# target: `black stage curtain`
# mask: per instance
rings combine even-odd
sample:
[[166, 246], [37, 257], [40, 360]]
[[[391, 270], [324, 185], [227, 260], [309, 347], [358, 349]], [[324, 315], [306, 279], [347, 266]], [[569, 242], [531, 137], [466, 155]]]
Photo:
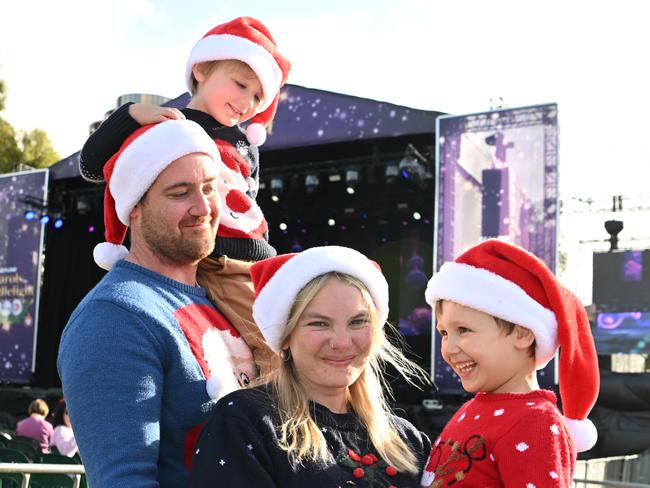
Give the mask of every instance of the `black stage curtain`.
[[[45, 238], [43, 283], [41, 291], [37, 339], [36, 368], [34, 378], [34, 385], [42, 387], [60, 387], [60, 381], [56, 366], [57, 353], [61, 335], [70, 315], [81, 300], [106, 273], [95, 264], [92, 255], [94, 246], [103, 240], [103, 226], [98, 223], [98, 217], [75, 217], [65, 221], [64, 226], [58, 230], [48, 226]], [[93, 226], [95, 227], [93, 233], [88, 230]]]

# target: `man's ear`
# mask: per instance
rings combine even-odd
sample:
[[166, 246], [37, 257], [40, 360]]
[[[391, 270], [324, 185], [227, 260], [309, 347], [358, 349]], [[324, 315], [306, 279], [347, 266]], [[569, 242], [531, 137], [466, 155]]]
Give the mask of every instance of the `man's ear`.
[[528, 349], [535, 341], [535, 336], [531, 329], [518, 325], [516, 325], [513, 333], [515, 336], [515, 347], [522, 349]]
[[141, 203], [139, 203], [134, 206], [129, 215], [130, 221], [130, 225], [133, 225], [134, 221], [138, 221], [139, 217], [141, 214]]

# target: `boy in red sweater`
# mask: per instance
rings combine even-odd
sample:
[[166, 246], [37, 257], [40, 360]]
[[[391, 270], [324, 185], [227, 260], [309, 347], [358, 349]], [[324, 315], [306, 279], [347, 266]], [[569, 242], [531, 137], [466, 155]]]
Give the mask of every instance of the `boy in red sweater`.
[[[538, 488], [571, 486], [577, 452], [589, 450], [598, 437], [595, 427], [586, 417], [596, 400], [599, 384], [597, 357], [586, 313], [576, 296], [562, 286], [542, 261], [522, 248], [497, 240], [488, 240], [468, 250], [453, 262], [445, 263], [429, 282], [426, 293], [427, 302], [435, 309], [443, 359], [449, 364], [460, 378], [464, 389], [477, 395], [459, 409], [445, 427], [433, 447], [420, 484], [425, 487], [472, 486]], [[535, 373], [552, 359], [560, 347], [559, 372], [564, 415], [558, 409], [555, 393], [539, 388]]]

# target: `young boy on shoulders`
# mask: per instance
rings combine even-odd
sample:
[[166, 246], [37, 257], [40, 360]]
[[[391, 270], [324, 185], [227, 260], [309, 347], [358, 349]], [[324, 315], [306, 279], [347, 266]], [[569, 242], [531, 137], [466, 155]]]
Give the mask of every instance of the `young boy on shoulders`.
[[[592, 448], [598, 436], [594, 425], [586, 418], [595, 402], [599, 387], [597, 356], [586, 313], [578, 298], [562, 286], [542, 261], [522, 248], [497, 240], [488, 240], [468, 250], [454, 261], [445, 263], [429, 282], [426, 293], [427, 302], [435, 309], [442, 356], [460, 378], [464, 389], [477, 395], [461, 407], [450, 420], [433, 446], [421, 483], [424, 487], [473, 486], [538, 488], [571, 486], [577, 453]], [[555, 393], [539, 388], [536, 373], [552, 359], [559, 347], [560, 391], [564, 416], [558, 408]]]
[[[268, 242], [268, 226], [262, 211], [256, 201], [259, 177], [258, 148], [266, 139], [266, 127], [270, 125], [276, 112], [281, 88], [286, 82], [290, 69], [290, 62], [280, 53], [270, 32], [259, 20], [249, 17], [240, 17], [210, 29], [192, 48], [185, 67], [185, 80], [192, 97], [187, 107], [181, 110], [145, 104], [126, 104], [117, 109], [87, 140], [80, 154], [80, 172], [85, 179], [94, 182], [104, 181], [104, 165], [118, 150], [127, 137], [142, 126], [170, 119], [189, 119], [199, 124], [215, 142], [225, 166], [220, 173], [222, 178], [218, 190], [223, 210], [213, 253], [200, 262], [196, 280], [207, 292], [210, 299], [250, 347], [259, 373], [265, 374], [277, 365], [276, 356], [266, 345], [252, 318], [251, 309], [254, 297], [249, 271], [252, 263], [275, 255], [276, 251]], [[244, 366], [239, 374], [242, 385], [252, 381], [250, 367]], [[245, 130], [239, 124], [249, 122]]]

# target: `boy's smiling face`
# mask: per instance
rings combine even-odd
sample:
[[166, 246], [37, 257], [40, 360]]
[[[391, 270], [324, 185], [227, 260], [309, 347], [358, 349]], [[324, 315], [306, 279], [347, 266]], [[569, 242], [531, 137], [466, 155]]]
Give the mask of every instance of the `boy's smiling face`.
[[205, 65], [194, 65], [193, 72], [197, 82], [197, 90], [189, 106], [207, 113], [223, 125], [230, 127], [243, 122], [256, 115], [263, 102], [263, 92], [262, 85], [252, 69], [244, 63], [234, 60], [218, 61], [214, 69], [206, 69]]
[[464, 389], [469, 392], [505, 393], [510, 392], [526, 392], [538, 388], [536, 383], [534, 358], [529, 357], [528, 348], [534, 340], [534, 335], [527, 329], [516, 325], [514, 332], [508, 334], [498, 326], [494, 317], [474, 309], [449, 301], [444, 301], [437, 319], [437, 329], [441, 337], [441, 352], [443, 358], [460, 378]]

